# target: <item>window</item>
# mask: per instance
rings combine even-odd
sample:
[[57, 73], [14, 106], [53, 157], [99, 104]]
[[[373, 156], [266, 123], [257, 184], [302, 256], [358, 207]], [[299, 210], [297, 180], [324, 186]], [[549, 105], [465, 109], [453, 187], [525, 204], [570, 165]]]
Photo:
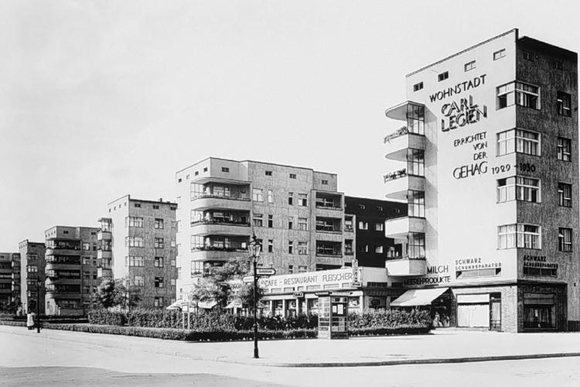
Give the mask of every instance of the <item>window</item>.
[[267, 193], [267, 199], [268, 203], [273, 203], [274, 201], [273, 196], [273, 192], [272, 190], [268, 190]]
[[172, 279], [170, 280], [171, 286], [176, 286], [176, 279]]
[[160, 307], [164, 306], [164, 298], [162, 297], [155, 297], [154, 300], [154, 306], [156, 307]]
[[300, 230], [304, 230], [304, 231], [308, 230], [308, 218], [298, 218], [298, 229]]
[[223, 167], [221, 168], [222, 172], [226, 173], [230, 173], [228, 172], [230, 171], [228, 167]]
[[561, 61], [554, 61], [554, 69], [561, 70], [563, 70], [563, 62]]
[[384, 231], [384, 224], [382, 223], [376, 223], [375, 226], [375, 231]]
[[126, 220], [126, 226], [131, 227], [136, 227], [140, 228], [144, 227], [144, 222], [143, 217], [127, 217]]
[[164, 247], [164, 238], [155, 238], [154, 243], [154, 248], [159, 249], [163, 249]]
[[505, 54], [505, 49], [501, 49], [493, 53], [493, 61], [498, 60], [504, 57], [505, 57], [506, 53]]
[[129, 247], [144, 247], [144, 241], [142, 237], [126, 237], [126, 246]]
[[162, 277], [155, 277], [155, 287], [158, 288], [163, 288], [164, 286], [164, 278]]
[[539, 179], [517, 176], [498, 180], [497, 199], [498, 203], [514, 200], [524, 201], [536, 203], [540, 203], [540, 183]]
[[559, 206], [566, 207], [572, 207], [572, 186], [571, 184], [561, 183], [562, 182], [558, 183], [558, 190]]
[[519, 82], [513, 82], [497, 87], [497, 109], [501, 109], [515, 104], [535, 109], [540, 109], [540, 91], [539, 87]]
[[384, 210], [382, 206], [377, 206], [376, 209], [377, 207], [377, 211], [381, 212], [385, 211]]
[[540, 156], [541, 152], [540, 141], [540, 135], [541, 134], [520, 129], [514, 129], [503, 132], [497, 134], [497, 155], [499, 156], [515, 152], [520, 153], [537, 156]]
[[408, 216], [413, 217], [425, 217], [425, 195], [424, 191], [408, 190]]
[[298, 271], [299, 273], [303, 273], [307, 272], [307, 266], [299, 266]]
[[289, 192], [288, 195], [288, 203], [289, 205], [293, 205], [293, 192]]
[[139, 208], [141, 208], [141, 204], [140, 203], [136, 203], [135, 202], [134, 207]]
[[265, 175], [268, 176], [272, 176], [272, 171], [265, 171]]
[[421, 258], [425, 258], [425, 237], [424, 233], [409, 233], [407, 239], [408, 244], [407, 245], [407, 254], [409, 258], [414, 259]]
[[154, 266], [160, 268], [162, 268], [164, 265], [164, 258], [162, 257], [155, 257], [154, 260]]
[[571, 95], [567, 93], [562, 92], [558, 92], [557, 95], [557, 110], [558, 114], [563, 116], [570, 117], [571, 117]]
[[407, 151], [407, 172], [409, 175], [424, 176], [424, 150], [418, 149], [409, 148]]
[[143, 267], [144, 265], [144, 258], [139, 256], [128, 256], [130, 257], [126, 257], [126, 266], [135, 267]]
[[263, 200], [263, 191], [262, 189], [254, 188], [253, 191], [253, 200], [255, 201], [262, 202]]
[[353, 240], [347, 239], [345, 239], [345, 255], [353, 255]]
[[566, 252], [572, 252], [572, 229], [568, 228], [559, 228], [558, 240], [559, 242], [559, 251]]
[[498, 226], [498, 249], [520, 248], [533, 249], [541, 249], [540, 227], [535, 225], [523, 224], [513, 224], [509, 225]]
[[558, 160], [567, 161], [571, 161], [571, 140], [566, 138], [558, 137], [557, 152], [557, 158]]
[[293, 229], [293, 223], [294, 219], [293, 217], [289, 217], [288, 220], [288, 229]]
[[535, 58], [534, 54], [530, 52], [525, 51], [524, 50], [523, 55], [524, 60], [531, 61], [533, 62], [535, 59]]
[[274, 240], [270, 239], [268, 241], [268, 253], [272, 253], [273, 251], [273, 241]]
[[307, 255], [308, 253], [308, 242], [298, 242], [298, 254], [301, 255]]
[[360, 221], [359, 222], [359, 230], [368, 230], [368, 222]]
[[254, 214], [253, 217], [253, 225], [256, 227], [263, 227], [263, 214]]
[[438, 74], [438, 81], [440, 82], [445, 80], [449, 78], [449, 73], [450, 72], [446, 71], [445, 72]]
[[292, 173], [290, 173], [289, 176], [290, 179], [296, 179], [296, 174]]
[[29, 272], [33, 273], [38, 272], [38, 266], [27, 266], [27, 272]]
[[413, 85], [413, 91], [416, 92], [422, 89], [423, 89], [423, 82], [419, 82], [419, 83]]
[[164, 227], [164, 220], [159, 218], [155, 218], [154, 224], [154, 228], [157, 229], [163, 229]]
[[306, 206], [308, 205], [307, 198], [307, 194], [304, 194], [300, 193], [299, 196], [298, 201], [298, 205], [301, 206]]
[[406, 111], [407, 119], [407, 129], [409, 133], [413, 133], [421, 135], [424, 135], [425, 107], [421, 105], [418, 105], [409, 103], [407, 106], [407, 113]]
[[273, 228], [273, 215], [268, 215], [268, 228]]
[[380, 246], [375, 246], [375, 253], [383, 253], [383, 247], [382, 245]]
[[155, 209], [159, 209], [159, 206], [157, 205], [153, 205], [152, 208]]
[[344, 231], [348, 232], [352, 232], [354, 230], [353, 227], [353, 218], [351, 217], [347, 217], [349, 218], [345, 218], [344, 225]]
[[476, 61], [472, 61], [465, 64], [464, 67], [465, 72], [472, 70], [476, 68]]
[[288, 244], [288, 254], [293, 254], [293, 249], [294, 245], [293, 241], [289, 241]]
[[86, 251], [90, 251], [90, 243], [84, 242], [83, 243], [83, 250]]
[[323, 180], [325, 179], [321, 180], [321, 184], [324, 185], [328, 185], [329, 184], [328, 180]]
[[208, 168], [206, 167], [204, 167], [203, 170], [204, 173], [208, 171]]

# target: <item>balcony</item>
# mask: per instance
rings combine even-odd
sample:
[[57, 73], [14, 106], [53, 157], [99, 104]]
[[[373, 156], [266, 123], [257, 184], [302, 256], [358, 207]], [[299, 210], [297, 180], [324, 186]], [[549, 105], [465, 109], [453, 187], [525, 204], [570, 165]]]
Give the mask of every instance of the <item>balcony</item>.
[[80, 246], [79, 248], [67, 248], [51, 247], [47, 247], [46, 250], [46, 254], [47, 256], [52, 255], [71, 255], [80, 256], [81, 252]]
[[228, 221], [206, 220], [196, 221], [191, 223], [192, 229], [192, 234], [201, 236], [206, 235], [226, 235], [251, 236], [252, 232], [249, 222], [232, 222]]
[[200, 261], [205, 261], [209, 260], [214, 261], [221, 261], [225, 262], [232, 258], [241, 257], [248, 257], [249, 253], [247, 249], [237, 248], [230, 248], [208, 247], [202, 248], [196, 248], [192, 249], [192, 254], [193, 260]]
[[211, 209], [237, 210], [244, 211], [250, 211], [252, 206], [251, 199], [246, 196], [221, 196], [208, 194], [204, 194], [192, 198], [192, 205], [193, 209], [200, 211]]
[[100, 278], [111, 278], [113, 277], [112, 270], [113, 269], [107, 268], [98, 268], [97, 272], [97, 276]]
[[109, 231], [99, 230], [97, 234], [97, 239], [98, 241], [105, 240], [111, 240], [112, 238], [112, 233]]
[[409, 175], [406, 169], [402, 169], [397, 171], [384, 175], [384, 183], [387, 184], [388, 192], [386, 195], [387, 198], [397, 200], [407, 200], [407, 194], [409, 190], [418, 191], [425, 191], [425, 179], [423, 176]]
[[111, 259], [112, 257], [112, 251], [104, 250], [98, 250], [97, 253], [97, 259]]
[[47, 262], [45, 268], [45, 272], [47, 272], [50, 270], [79, 270], [81, 266], [80, 261], [78, 263], [66, 262]]
[[412, 233], [425, 233], [426, 223], [425, 218], [411, 217], [407, 216], [405, 217], [394, 218], [392, 219], [387, 219], [385, 223], [386, 229], [386, 237], [391, 238], [404, 238], [407, 234]]
[[407, 257], [402, 259], [387, 260], [386, 263], [387, 274], [390, 276], [419, 276], [427, 274], [427, 266], [425, 258], [411, 258]]
[[424, 136], [408, 132], [405, 127], [384, 138], [387, 145], [387, 152], [384, 158], [397, 161], [407, 161], [407, 149], [416, 149], [425, 150], [425, 146], [426, 140]]

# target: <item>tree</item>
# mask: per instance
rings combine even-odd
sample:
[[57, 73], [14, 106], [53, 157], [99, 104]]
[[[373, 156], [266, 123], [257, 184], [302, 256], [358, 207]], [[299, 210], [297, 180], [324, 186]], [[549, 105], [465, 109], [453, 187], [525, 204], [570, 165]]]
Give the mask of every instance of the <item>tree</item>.
[[107, 278], [100, 283], [97, 289], [96, 301], [97, 305], [106, 308], [120, 306], [123, 310], [132, 307], [137, 306], [141, 298], [138, 290], [125, 287], [123, 279], [115, 279], [115, 280]]

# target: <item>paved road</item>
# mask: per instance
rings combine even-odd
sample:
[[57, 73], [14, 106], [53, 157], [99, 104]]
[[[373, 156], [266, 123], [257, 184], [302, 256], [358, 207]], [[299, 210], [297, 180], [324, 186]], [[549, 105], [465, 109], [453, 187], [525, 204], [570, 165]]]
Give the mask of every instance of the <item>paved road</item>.
[[[20, 328], [0, 327], [0, 386], [95, 386], [99, 385], [140, 386], [308, 386], [352, 387], [354, 385], [371, 386], [427, 386], [431, 387], [446, 386], [524, 386], [528, 387], [541, 386], [576, 387], [580, 385], [580, 357], [509, 361], [479, 362], [475, 363], [333, 368], [283, 368], [219, 362], [203, 359], [203, 352], [208, 349], [227, 352], [232, 343], [207, 346], [197, 343], [178, 343], [148, 339], [102, 335], [77, 334], [70, 332], [31, 334]], [[198, 351], [198, 359], [194, 358], [194, 352], [185, 354], [170, 350], [183, 348], [182, 344], [195, 345]], [[318, 342], [304, 340], [301, 345], [306, 352]], [[366, 344], [375, 345], [385, 345], [386, 341], [370, 339]], [[252, 343], [240, 343], [247, 348], [251, 357]], [[272, 346], [280, 343], [282, 349], [287, 348], [280, 342], [271, 342]], [[276, 347], [266, 346], [266, 352]]]

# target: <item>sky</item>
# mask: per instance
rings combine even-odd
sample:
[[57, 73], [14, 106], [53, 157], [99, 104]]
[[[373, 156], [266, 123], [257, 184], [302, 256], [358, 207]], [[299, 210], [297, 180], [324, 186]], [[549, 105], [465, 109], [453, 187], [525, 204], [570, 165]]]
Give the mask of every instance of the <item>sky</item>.
[[175, 172], [208, 157], [260, 161], [305, 167], [338, 174], [338, 190], [350, 196], [384, 199], [383, 175], [389, 171], [382, 139], [401, 125], [384, 117], [384, 110], [405, 101], [405, 74], [516, 27], [522, 36], [528, 36], [580, 53], [579, 3], [572, 1], [453, 1], [237, 0], [205, 1], [1, 0], [0, 7], [0, 252], [17, 251], [20, 240], [44, 242], [44, 231], [56, 225], [97, 226], [97, 218], [107, 215], [107, 203], [127, 194], [138, 199], [175, 201]]

